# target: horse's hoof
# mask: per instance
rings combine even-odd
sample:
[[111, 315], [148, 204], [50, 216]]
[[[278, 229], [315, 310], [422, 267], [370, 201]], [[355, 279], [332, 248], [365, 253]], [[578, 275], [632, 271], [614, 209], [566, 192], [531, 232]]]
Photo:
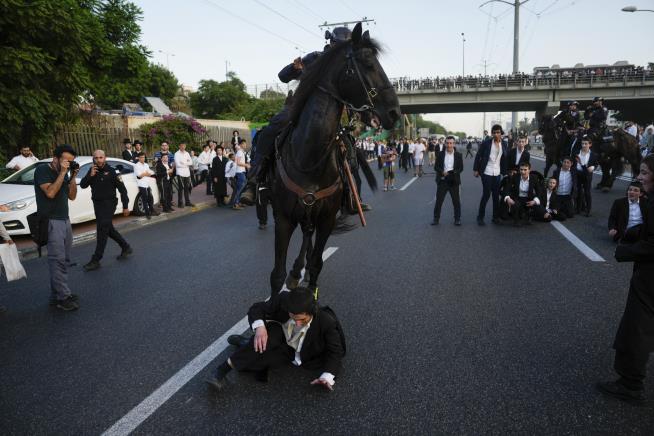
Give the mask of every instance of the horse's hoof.
[[291, 276], [289, 276], [286, 281], [286, 286], [289, 290], [293, 290], [297, 288], [299, 284], [299, 278], [295, 278]]

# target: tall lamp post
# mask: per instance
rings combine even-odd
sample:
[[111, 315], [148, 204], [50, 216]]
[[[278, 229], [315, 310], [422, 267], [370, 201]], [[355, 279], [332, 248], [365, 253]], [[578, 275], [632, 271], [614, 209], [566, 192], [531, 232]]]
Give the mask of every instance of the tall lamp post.
[[169, 58], [170, 56], [174, 57], [176, 55], [173, 53], [162, 50], [158, 50], [158, 52], [166, 55], [166, 67], [169, 71], [170, 70], [169, 65]]
[[654, 10], [646, 9], [639, 9], [635, 6], [627, 6], [620, 9], [624, 12], [654, 12]]
[[[514, 7], [514, 34], [513, 57], [513, 72], [514, 74], [519, 72], [519, 12], [522, 5], [530, 0], [515, 0], [512, 2], [505, 0], [489, 0], [478, 6], [480, 8], [489, 3], [496, 2], [504, 3]], [[518, 117], [518, 112], [512, 112], [512, 129], [516, 129]]]
[[465, 43], [466, 41], [464, 33], [462, 31], [461, 35], [462, 39], [462, 76], [464, 79], [465, 81]]

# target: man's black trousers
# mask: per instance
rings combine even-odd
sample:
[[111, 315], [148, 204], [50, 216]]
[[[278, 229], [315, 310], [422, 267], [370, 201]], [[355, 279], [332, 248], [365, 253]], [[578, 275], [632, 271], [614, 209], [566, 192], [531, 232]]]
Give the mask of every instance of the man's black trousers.
[[271, 202], [271, 189], [267, 187], [261, 186], [257, 186], [257, 191], [256, 212], [259, 224], [266, 225], [268, 216], [267, 210], [268, 206]]
[[455, 220], [460, 220], [461, 216], [460, 187], [460, 185], [456, 185], [445, 179], [438, 182], [437, 185], [436, 201], [434, 209], [434, 220], [437, 221], [440, 219], [442, 205], [447, 194], [449, 193], [451, 197], [454, 210], [454, 216]]
[[183, 193], [186, 205], [189, 206], [191, 203], [190, 199], [191, 183], [190, 177], [176, 176], [178, 184], [178, 205], [181, 206], [183, 205], [182, 200], [182, 193]]
[[253, 371], [255, 372], [290, 364], [294, 360], [295, 350], [288, 345], [284, 336], [281, 324], [270, 322], [266, 324], [268, 336], [267, 347], [263, 353], [254, 352], [254, 335], [246, 345], [242, 347], [229, 357], [233, 368], [239, 371]]
[[96, 249], [92, 259], [98, 261], [102, 259], [108, 238], [112, 239], [124, 250], [130, 246], [114, 227], [112, 221], [117, 203], [117, 199], [112, 200], [94, 200], [93, 202], [96, 219], [97, 233], [96, 238]]
[[576, 204], [577, 212], [585, 212], [590, 213], [592, 204], [591, 188], [592, 180], [592, 174], [585, 170], [578, 172], [577, 181], [577, 198]]

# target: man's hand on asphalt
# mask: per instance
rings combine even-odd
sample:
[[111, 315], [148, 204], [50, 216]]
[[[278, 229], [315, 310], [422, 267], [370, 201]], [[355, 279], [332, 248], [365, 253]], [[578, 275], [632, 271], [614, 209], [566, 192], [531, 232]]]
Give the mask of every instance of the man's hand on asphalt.
[[128, 217], [130, 213], [129, 209], [123, 209], [123, 216], [127, 217], [127, 215]]
[[333, 387], [325, 380], [318, 378], [316, 379], [315, 379], [309, 384], [314, 385], [321, 385], [326, 388], [330, 391], [333, 391]]
[[609, 236], [612, 237], [613, 237], [617, 234], [617, 230], [616, 229], [613, 229], [609, 230]]
[[265, 326], [261, 326], [256, 329], [254, 341], [254, 348], [255, 352], [263, 353], [266, 349], [268, 336], [267, 331]]

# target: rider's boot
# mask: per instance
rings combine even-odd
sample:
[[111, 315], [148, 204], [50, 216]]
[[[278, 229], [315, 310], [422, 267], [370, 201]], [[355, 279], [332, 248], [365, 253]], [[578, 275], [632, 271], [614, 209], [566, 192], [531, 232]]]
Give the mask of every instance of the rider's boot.
[[243, 204], [251, 206], [256, 203], [256, 191], [257, 183], [260, 182], [265, 171], [269, 157], [263, 155], [253, 166], [248, 173], [248, 178], [245, 186], [240, 196], [239, 202]]

